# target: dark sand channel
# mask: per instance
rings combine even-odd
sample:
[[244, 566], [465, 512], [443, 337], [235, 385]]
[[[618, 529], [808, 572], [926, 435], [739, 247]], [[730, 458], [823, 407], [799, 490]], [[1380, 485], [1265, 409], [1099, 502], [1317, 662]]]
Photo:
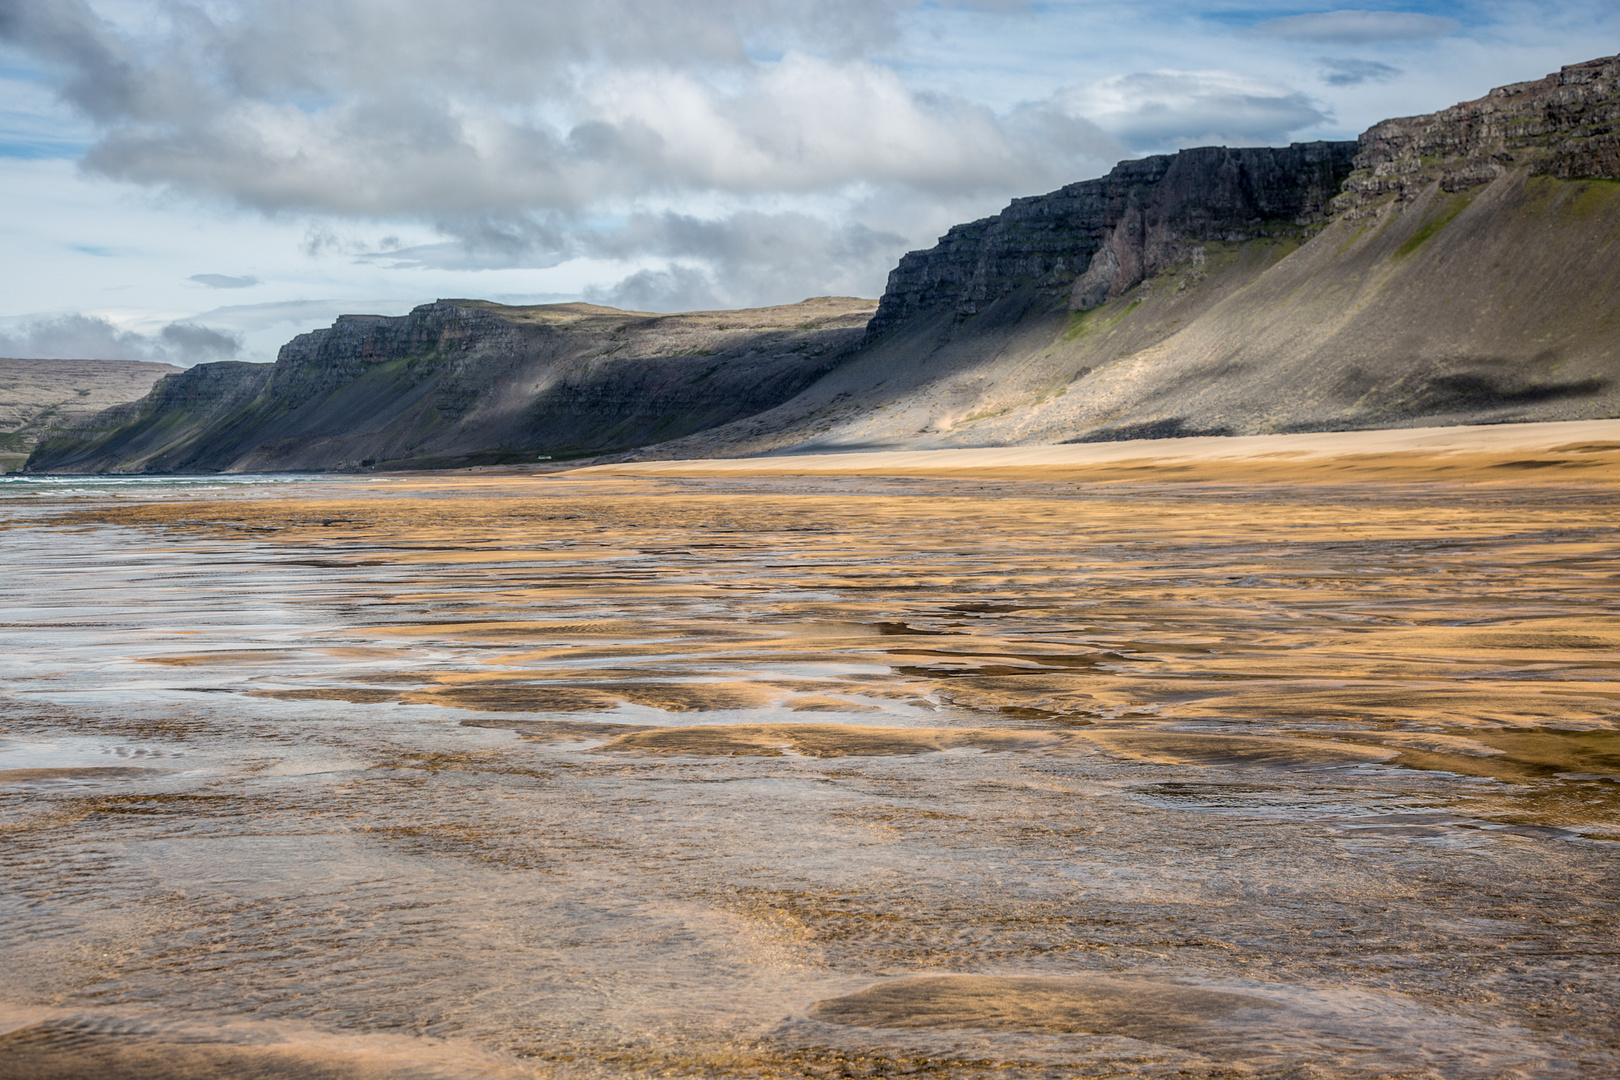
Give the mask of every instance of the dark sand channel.
[[1577, 448], [1297, 465], [1229, 460], [1162, 472], [1134, 463], [939, 473], [594, 472], [111, 490], [91, 486], [0, 498], [0, 656], [0, 1077], [1401, 1077], [1590, 1077], [1620, 1074], [1620, 622], [1620, 441]]

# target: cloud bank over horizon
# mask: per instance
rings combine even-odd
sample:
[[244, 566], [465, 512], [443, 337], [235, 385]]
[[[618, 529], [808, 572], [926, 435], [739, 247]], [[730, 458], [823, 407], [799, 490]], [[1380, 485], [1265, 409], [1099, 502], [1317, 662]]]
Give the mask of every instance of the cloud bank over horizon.
[[[148, 230], [125, 244], [67, 243], [104, 289], [165, 298], [132, 305], [130, 295], [26, 304], [23, 310], [77, 312], [115, 328], [108, 349], [127, 331], [178, 357], [202, 356], [168, 341], [158, 311], [200, 307], [178, 290], [252, 289], [273, 304], [389, 294], [564, 295], [653, 310], [779, 303], [827, 293], [874, 295], [900, 253], [929, 243], [950, 224], [994, 212], [1009, 199], [1103, 173], [1119, 159], [1209, 143], [1256, 145], [1350, 135], [1385, 114], [1402, 86], [1439, 96], [1436, 56], [1451, 55], [1469, 77], [1492, 50], [1531, 65], [1598, 26], [1620, 30], [1620, 18], [1601, 3], [1577, 3], [1537, 23], [1542, 41], [1511, 31], [1534, 11], [1529, 5], [1416, 3], [1389, 10], [1140, 3], [877, 0], [606, 0], [602, 4], [493, 0], [1, 0], [0, 180], [46, 187], [54, 162], [76, 169], [74, 197], [104, 213], [204, 221], [184, 267], [173, 241]], [[113, 272], [141, 261], [165, 264], [166, 284]], [[251, 327], [243, 341], [247, 353], [264, 359], [266, 344]], [[42, 250], [54, 247], [47, 227], [30, 225]], [[1434, 109], [1466, 95], [1419, 102]], [[1526, 77], [1517, 67], [1490, 82]], [[49, 299], [40, 284], [19, 291]]]
[[184, 367], [198, 363], [234, 358], [241, 349], [240, 335], [188, 322], [172, 322], [152, 334], [120, 329], [105, 318], [75, 314], [28, 321], [10, 332], [0, 331], [0, 356], [17, 358], [135, 360], [169, 363]]

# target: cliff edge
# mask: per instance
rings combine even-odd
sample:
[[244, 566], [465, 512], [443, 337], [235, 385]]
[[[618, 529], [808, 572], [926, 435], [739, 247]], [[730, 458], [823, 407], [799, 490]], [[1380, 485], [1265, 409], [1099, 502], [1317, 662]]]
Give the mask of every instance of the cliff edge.
[[211, 363], [164, 377], [146, 398], [68, 426], [37, 446], [25, 469], [35, 473], [182, 473], [433, 468], [583, 457], [662, 441], [761, 411], [789, 398], [841, 361], [860, 341], [874, 304], [864, 299], [822, 298], [775, 308], [665, 316], [580, 304], [513, 307], [480, 301], [440, 300], [399, 317], [343, 316], [332, 327], [299, 336], [282, 348], [275, 364]]
[[1123, 164], [1107, 177], [1013, 204], [1002, 215], [951, 230], [936, 247], [901, 259], [859, 354], [792, 400], [765, 413], [643, 452], [648, 457], [962, 446], [1601, 418], [1620, 412], [1620, 57], [1571, 66], [1439, 112], [1379, 123], [1352, 144], [1306, 144], [1275, 150], [1208, 148]]
[[0, 474], [23, 465], [38, 441], [56, 429], [80, 423], [99, 412], [145, 395], [161, 377], [183, 370], [175, 366], [151, 361], [76, 359], [28, 359], [0, 358]]
[[145, 400], [106, 412], [41, 442], [26, 466], [32, 471], [165, 472], [436, 467], [610, 454], [670, 458], [883, 448], [930, 448], [1620, 417], [1620, 56], [1591, 61], [1427, 115], [1382, 121], [1356, 140], [1263, 148], [1206, 147], [1121, 163], [1106, 176], [1014, 202], [998, 215], [953, 228], [932, 248], [902, 257], [880, 302], [828, 298], [767, 310], [661, 316], [580, 305], [516, 308], [473, 301], [440, 301], [398, 319], [356, 315], [287, 344], [275, 365], [212, 364], [164, 379]]

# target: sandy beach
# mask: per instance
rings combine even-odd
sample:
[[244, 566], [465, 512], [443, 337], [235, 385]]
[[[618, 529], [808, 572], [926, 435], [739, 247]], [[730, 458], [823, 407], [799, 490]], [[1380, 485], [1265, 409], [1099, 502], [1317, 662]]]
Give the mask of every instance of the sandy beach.
[[10, 485], [0, 496], [6, 670], [0, 681], [0, 863], [5, 880], [0, 1076], [533, 1077], [1590, 1077], [1619, 1070], [1613, 940], [1620, 923], [1620, 631], [1620, 420], [1556, 424], [384, 476]]
[[1504, 478], [1516, 472], [1555, 470], [1560, 478], [1613, 480], [1620, 465], [1620, 419], [1570, 422], [1422, 427], [1388, 430], [1169, 439], [915, 451], [867, 451], [688, 461], [653, 461], [594, 466], [576, 472], [621, 475], [818, 475], [839, 473], [1004, 475], [1012, 478], [1050, 472], [1082, 476], [1096, 481], [1144, 479], [1141, 469], [1178, 479], [1231, 478], [1271, 480], [1386, 477], [1391, 480]]

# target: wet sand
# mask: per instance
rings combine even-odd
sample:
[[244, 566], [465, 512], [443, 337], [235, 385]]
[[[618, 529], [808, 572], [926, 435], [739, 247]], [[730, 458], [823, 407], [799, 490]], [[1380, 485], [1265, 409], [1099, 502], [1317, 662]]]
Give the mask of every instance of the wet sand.
[[5, 623], [0, 629], [0, 899], [9, 932], [0, 946], [0, 1077], [716, 1076], [1587, 1077], [1620, 1072], [1615, 941], [1620, 928], [1619, 421], [1507, 431], [1336, 435], [1313, 451], [1129, 444], [1050, 448], [1049, 460], [778, 460], [122, 491], [73, 487], [0, 501]]

